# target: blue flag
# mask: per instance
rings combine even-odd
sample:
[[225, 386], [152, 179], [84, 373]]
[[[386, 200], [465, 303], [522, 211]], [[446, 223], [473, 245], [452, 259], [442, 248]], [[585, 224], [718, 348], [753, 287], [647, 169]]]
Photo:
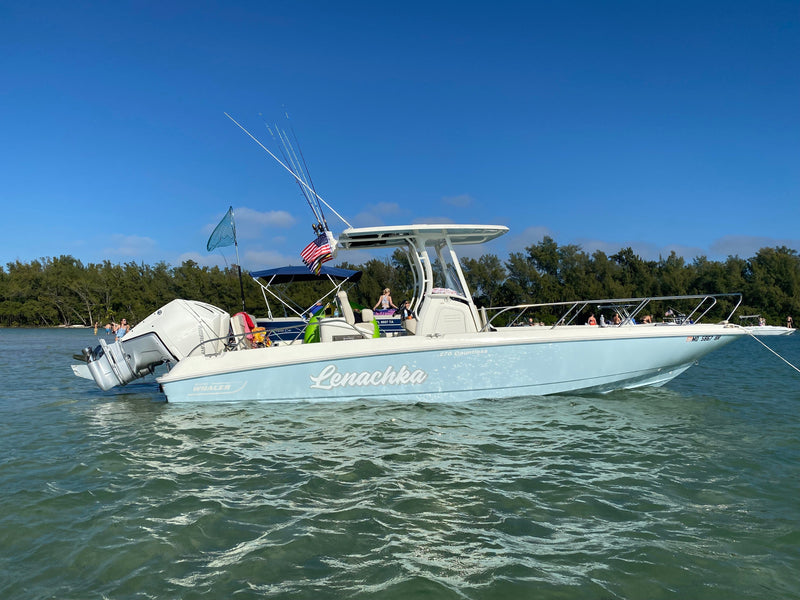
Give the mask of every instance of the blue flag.
[[219, 247], [224, 247], [236, 244], [236, 235], [232, 207], [230, 207], [226, 214], [211, 234], [207, 244], [207, 249], [209, 252]]

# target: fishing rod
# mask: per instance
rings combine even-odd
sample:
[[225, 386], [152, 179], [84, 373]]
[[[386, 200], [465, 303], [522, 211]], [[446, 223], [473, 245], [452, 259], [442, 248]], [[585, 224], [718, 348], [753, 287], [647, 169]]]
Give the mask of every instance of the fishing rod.
[[298, 174], [297, 166], [288, 154], [281, 130], [276, 127], [277, 137], [270, 126], [266, 125], [267, 129], [278, 147], [284, 160], [290, 164], [290, 169], [296, 178], [296, 182], [310, 209], [314, 215], [319, 225], [322, 226], [323, 220], [320, 215], [320, 209], [319, 204], [307, 190], [308, 183], [303, 177], [301, 185], [301, 178]]
[[[287, 111], [284, 113], [289, 126], [289, 128], [297, 146], [305, 175], [315, 194], [316, 192], [310, 172], [301, 147], [290, 118]], [[322, 207], [320, 205], [320, 214], [326, 229], [328, 229], [328, 227]]]
[[[313, 191], [316, 192], [307, 167], [303, 168], [291, 140], [284, 130], [282, 133], [282, 138], [288, 154], [292, 157], [292, 166], [299, 172], [303, 173], [304, 179], [310, 186]], [[329, 230], [322, 207], [317, 201], [316, 203], [319, 212], [318, 221], [320, 226], [324, 226], [324, 229]], [[295, 143], [299, 151], [300, 148], [299, 143], [295, 136]]]
[[254, 136], [245, 128], [226, 112], [224, 112], [225, 115], [254, 141], [285, 169], [306, 189], [312, 193], [314, 197], [324, 204], [329, 209], [348, 227], [352, 228], [352, 225], [343, 217], [329, 204], [283, 162], [277, 157]]

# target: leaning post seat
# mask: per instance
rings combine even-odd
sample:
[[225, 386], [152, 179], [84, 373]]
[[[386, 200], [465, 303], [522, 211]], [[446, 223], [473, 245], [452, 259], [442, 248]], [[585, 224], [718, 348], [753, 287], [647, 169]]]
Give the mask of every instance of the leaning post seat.
[[347, 323], [355, 326], [355, 317], [346, 292], [344, 290], [340, 290], [336, 295], [341, 312]]
[[234, 347], [237, 349], [246, 349], [251, 347], [246, 335], [249, 331], [243, 313], [237, 313], [231, 317], [230, 322], [231, 332], [234, 338]]

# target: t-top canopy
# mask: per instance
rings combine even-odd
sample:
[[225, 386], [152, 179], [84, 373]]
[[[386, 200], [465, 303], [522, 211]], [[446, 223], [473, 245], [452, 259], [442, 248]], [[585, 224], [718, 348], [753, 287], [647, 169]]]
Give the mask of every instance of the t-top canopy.
[[410, 238], [427, 243], [434, 243], [439, 240], [449, 239], [452, 244], [481, 244], [492, 240], [506, 233], [509, 229], [505, 226], [493, 225], [424, 224], [415, 225], [357, 228], [350, 228], [342, 232], [338, 241], [340, 249], [398, 247], [405, 246]]
[[315, 274], [305, 266], [289, 266], [250, 272], [250, 277], [267, 279], [269, 284], [276, 284], [297, 282], [316, 281], [326, 280], [330, 278], [336, 280], [349, 280], [355, 283], [361, 279], [362, 272], [353, 270], [326, 266], [322, 265], [319, 276]]

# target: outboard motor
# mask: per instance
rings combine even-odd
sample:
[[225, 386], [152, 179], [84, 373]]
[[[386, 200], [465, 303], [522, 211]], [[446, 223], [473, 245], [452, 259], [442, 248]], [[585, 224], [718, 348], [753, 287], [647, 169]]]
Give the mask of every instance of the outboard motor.
[[125, 385], [152, 372], [156, 366], [166, 363], [176, 364], [194, 350], [199, 353], [214, 354], [222, 351], [229, 332], [230, 317], [225, 311], [206, 303], [183, 300], [174, 300], [146, 318], [118, 341], [110, 344], [101, 339], [99, 345], [93, 349], [86, 347], [82, 352], [87, 361], [90, 374], [99, 387], [105, 391], [117, 385]]

